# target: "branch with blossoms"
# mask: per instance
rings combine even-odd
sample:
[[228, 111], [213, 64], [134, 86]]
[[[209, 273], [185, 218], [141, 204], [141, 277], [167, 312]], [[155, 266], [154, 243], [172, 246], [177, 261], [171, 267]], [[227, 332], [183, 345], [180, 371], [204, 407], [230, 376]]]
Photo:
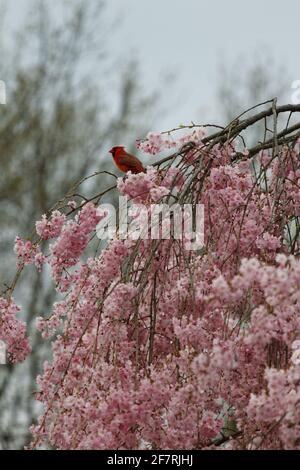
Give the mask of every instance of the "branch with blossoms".
[[[16, 237], [17, 275], [0, 299], [0, 339], [6, 341], [12, 360], [22, 360], [30, 352], [24, 326], [16, 318], [17, 309], [11, 296], [26, 265], [35, 264], [40, 272], [48, 266], [57, 291], [64, 296], [52, 306], [52, 312], [42, 312], [36, 323], [45, 341], [52, 341], [53, 360], [44, 364], [43, 374], [37, 378], [36, 399], [43, 403], [44, 411], [32, 429], [32, 449], [50, 445], [60, 449], [210, 449], [223, 447], [231, 449], [299, 449], [300, 397], [300, 143], [299, 105], [278, 106], [275, 99], [253, 107], [216, 132], [207, 133], [212, 126], [187, 125], [159, 134], [151, 134], [136, 143], [140, 151], [159, 158], [142, 173], [127, 175], [91, 198], [81, 193], [85, 178], [75, 184], [61, 200], [36, 223], [35, 234], [27, 240]], [[204, 248], [192, 251], [186, 249], [187, 238], [133, 238], [116, 235], [102, 251], [96, 242], [93, 255], [85, 256], [95, 238], [97, 226], [106, 216], [98, 207], [105, 195], [114, 190], [129, 198], [131, 215], [134, 221], [144, 207], [150, 216], [154, 204], [203, 204], [205, 217]], [[247, 133], [261, 121], [264, 125], [264, 133], [254, 147], [247, 147]], [[286, 119], [285, 126], [278, 119], [279, 115]], [[102, 176], [97, 171], [91, 178]]]

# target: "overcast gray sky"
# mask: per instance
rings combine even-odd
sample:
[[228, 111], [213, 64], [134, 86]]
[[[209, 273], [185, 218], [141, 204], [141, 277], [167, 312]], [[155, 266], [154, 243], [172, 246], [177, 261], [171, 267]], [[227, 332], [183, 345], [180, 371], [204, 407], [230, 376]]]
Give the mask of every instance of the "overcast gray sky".
[[[199, 121], [203, 116], [207, 117], [214, 106], [213, 99], [217, 81], [221, 79], [218, 75], [218, 64], [243, 57], [253, 61], [259, 51], [266, 49], [276, 62], [285, 66], [294, 81], [300, 78], [299, 52], [300, 38], [300, 0], [286, 0], [282, 2], [278, 0], [158, 0], [107, 0], [107, 9], [110, 18], [120, 17], [120, 22], [109, 38], [111, 54], [117, 57], [121, 54], [126, 58], [133, 56], [139, 58], [144, 82], [149, 90], [162, 85], [166, 102], [171, 105], [164, 116], [157, 119], [157, 127], [166, 129], [193, 120]], [[17, 23], [20, 16], [31, 0], [4, 0], [10, 3], [11, 21]], [[290, 95], [290, 80], [286, 84], [288, 98]], [[54, 0], [47, 0], [56, 8]], [[174, 74], [176, 78], [175, 84], [170, 74]]]

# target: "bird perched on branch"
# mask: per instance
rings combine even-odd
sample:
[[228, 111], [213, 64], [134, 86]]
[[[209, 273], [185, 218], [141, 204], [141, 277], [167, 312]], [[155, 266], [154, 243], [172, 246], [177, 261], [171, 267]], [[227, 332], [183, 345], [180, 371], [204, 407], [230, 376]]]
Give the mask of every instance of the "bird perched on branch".
[[130, 171], [134, 174], [145, 173], [146, 171], [141, 161], [136, 157], [126, 152], [125, 148], [122, 146], [116, 146], [109, 150], [113, 157], [115, 163], [119, 170], [125, 173]]

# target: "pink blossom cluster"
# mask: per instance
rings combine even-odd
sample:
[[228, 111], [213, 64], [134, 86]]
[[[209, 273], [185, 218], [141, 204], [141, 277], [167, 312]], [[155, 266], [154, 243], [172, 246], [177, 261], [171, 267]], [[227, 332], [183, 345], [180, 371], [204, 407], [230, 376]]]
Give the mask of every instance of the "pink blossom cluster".
[[8, 356], [8, 360], [11, 362], [20, 362], [24, 360], [30, 352], [31, 348], [26, 335], [26, 325], [20, 320], [16, 318], [16, 314], [18, 314], [20, 310], [18, 306], [14, 303], [13, 299], [8, 300], [0, 296], [0, 340], [4, 342]]
[[300, 374], [299, 365], [291, 365], [288, 370], [271, 368], [265, 371], [266, 388], [259, 393], [251, 395], [247, 408], [248, 419], [258, 424], [263, 431], [261, 436], [254, 438], [249, 445], [249, 449], [255, 449], [264, 446], [268, 446], [272, 447], [272, 441], [274, 438], [268, 431], [270, 422], [273, 423], [274, 434], [278, 436], [278, 440], [285, 450], [294, 450], [300, 446], [298, 444], [300, 432], [300, 411], [299, 407], [300, 399]]
[[[289, 248], [284, 242], [283, 232], [285, 225], [295, 213], [291, 205], [289, 188], [281, 187], [279, 204], [275, 173], [283, 176], [277, 162], [268, 161], [273, 169], [268, 192], [255, 181], [249, 163], [245, 160], [232, 167], [230, 160], [234, 146], [226, 149], [217, 146], [209, 174], [202, 185], [200, 202], [206, 207], [206, 251], [200, 256], [198, 252], [189, 252], [188, 262], [179, 245], [171, 240], [163, 240], [154, 249], [153, 240], [113, 240], [101, 254], [80, 265], [72, 275], [64, 302], [55, 305], [49, 320], [39, 319], [38, 323], [45, 337], [58, 331], [62, 332], [53, 343], [53, 361], [44, 365], [44, 374], [37, 379], [46, 410], [33, 430], [35, 448], [46, 441], [60, 449], [151, 448], [215, 448], [220, 437], [225, 437], [228, 420], [233, 422], [238, 433], [225, 443], [227, 448], [238, 449], [266, 448], [299, 448], [299, 367], [294, 346], [300, 341], [300, 263], [298, 258], [288, 253]], [[137, 210], [140, 202], [160, 200], [174, 185], [174, 177], [180, 176], [178, 169], [162, 174], [150, 167], [145, 174], [131, 175], [117, 183], [120, 192], [129, 196]], [[64, 230], [75, 244], [67, 245], [67, 259], [77, 262], [85, 247], [78, 239], [77, 221], [66, 224], [60, 237], [64, 239]], [[298, 178], [295, 154], [284, 154], [289, 180]], [[286, 212], [278, 219], [278, 207], [284, 207]], [[208, 161], [208, 155], [202, 154], [203, 162]], [[56, 253], [52, 249], [52, 258], [57, 260]], [[58, 266], [66, 265], [59, 259]]]
[[42, 317], [36, 317], [36, 326], [38, 330], [42, 332], [42, 336], [46, 339], [49, 338], [56, 333], [57, 330], [62, 327], [62, 319], [65, 315], [65, 312], [68, 306], [64, 301], [59, 302], [55, 302], [53, 306], [53, 310], [52, 314], [50, 318], [46, 319]]
[[119, 192], [124, 195], [127, 195], [128, 197], [136, 202], [142, 202], [146, 200], [149, 196], [150, 190], [156, 188], [159, 182], [158, 176], [158, 172], [155, 168], [151, 167], [147, 167], [146, 173], [134, 174], [128, 173], [127, 179], [118, 178], [117, 185]]
[[[279, 159], [264, 152], [258, 165], [259, 178], [254, 172], [246, 151], [243, 160], [231, 164], [236, 144], [217, 145], [207, 153], [201, 144], [202, 134], [198, 131], [185, 142], [198, 138], [193, 159], [184, 155], [179, 165], [166, 171], [148, 167], [147, 172], [117, 180], [119, 192], [130, 197], [136, 215], [142, 203], [151, 212], [151, 204], [166, 196], [175, 188], [180, 196], [186, 194], [186, 200], [203, 204], [205, 213], [205, 245], [202, 250], [187, 251], [182, 240], [113, 239], [102, 252], [83, 260], [89, 242], [101, 217], [93, 203], [85, 204], [74, 218], [63, 222], [50, 249], [47, 261], [52, 268], [52, 279], [65, 297], [36, 320], [45, 340], [52, 338], [52, 359], [44, 364], [43, 373], [37, 378], [38, 400], [44, 404], [44, 411], [32, 429], [32, 448], [49, 444], [59, 449], [215, 449], [221, 447], [231, 449], [300, 449], [299, 431], [300, 395], [300, 275], [299, 242], [287, 242], [285, 234], [289, 225], [299, 214], [299, 150], [282, 148]], [[152, 154], [164, 148], [163, 138], [151, 135], [149, 150]], [[52, 217], [36, 228], [48, 237], [51, 230]]]
[[145, 153], [155, 155], [163, 151], [168, 150], [175, 149], [180, 147], [187, 143], [193, 142], [197, 145], [201, 144], [202, 139], [206, 136], [206, 131], [202, 128], [198, 128], [189, 133], [182, 135], [176, 139], [167, 134], [149, 132], [145, 140], [138, 140], [136, 143], [137, 148]]
[[75, 220], [67, 221], [61, 228], [61, 218], [59, 218], [59, 223], [55, 225], [57, 234], [60, 233], [60, 235], [54, 244], [50, 246], [51, 253], [52, 255], [50, 263], [55, 281], [59, 284], [62, 279], [63, 271], [76, 264], [88, 244], [90, 234], [95, 230], [98, 223], [104, 215], [101, 216], [93, 203], [87, 203], [75, 217]]
[[147, 169], [146, 173], [136, 174], [132, 174], [128, 172], [126, 179], [118, 178], [117, 186], [120, 193], [127, 196], [136, 203], [149, 202], [159, 202], [164, 196], [169, 195], [173, 188], [179, 189], [183, 186], [185, 179], [178, 168], [168, 168], [170, 169], [160, 171], [150, 166]]
[[50, 219], [44, 214], [41, 220], [36, 222], [36, 232], [42, 239], [46, 240], [50, 238], [56, 238], [59, 236], [63, 226], [66, 220], [66, 216], [59, 211], [56, 210], [52, 212]]
[[16, 236], [15, 241], [14, 247], [14, 251], [17, 256], [17, 267], [20, 269], [27, 265], [34, 264], [39, 271], [41, 271], [42, 267], [46, 260], [45, 256], [42, 253], [39, 246], [35, 244], [28, 240], [24, 241], [18, 236]]

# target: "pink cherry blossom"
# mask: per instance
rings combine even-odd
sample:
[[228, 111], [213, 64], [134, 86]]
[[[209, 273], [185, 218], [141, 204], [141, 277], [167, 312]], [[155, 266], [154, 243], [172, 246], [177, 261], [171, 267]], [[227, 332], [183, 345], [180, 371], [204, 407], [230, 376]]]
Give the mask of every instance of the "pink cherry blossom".
[[[140, 149], [153, 155], [169, 150], [178, 152], [158, 166], [148, 166], [146, 173], [129, 174], [117, 180], [117, 191], [129, 198], [131, 220], [148, 219], [156, 202], [200, 203], [204, 206], [205, 228], [203, 249], [187, 250], [188, 234], [179, 240], [172, 237], [160, 239], [120, 237], [119, 233], [101, 250], [94, 248], [96, 226], [105, 213], [86, 200], [80, 208], [69, 203], [68, 216], [56, 211], [36, 223], [37, 234], [44, 240], [51, 239], [50, 245], [16, 239], [15, 249], [20, 269], [34, 262], [39, 269], [45, 264], [50, 267], [52, 280], [60, 295], [49, 310], [39, 314], [35, 324], [45, 341], [52, 342], [52, 355], [37, 378], [37, 398], [44, 406], [37, 422], [31, 427], [33, 448], [50, 445], [58, 449], [245, 449], [300, 449], [300, 374], [299, 370], [300, 318], [300, 274], [298, 218], [300, 205], [299, 181], [300, 177], [299, 142], [293, 147], [280, 146], [280, 158], [275, 158], [271, 150], [265, 150], [257, 156], [257, 175], [253, 168], [251, 152], [245, 149], [240, 153], [237, 141], [220, 139], [214, 145], [206, 146], [204, 129], [197, 128], [175, 137], [165, 134], [149, 134], [146, 140], [138, 143]], [[29, 351], [24, 327], [15, 316], [18, 310], [12, 300], [0, 298], [0, 339], [6, 341], [12, 360], [23, 360]], [[162, 233], [172, 222], [164, 219], [161, 223]]]
[[0, 340], [5, 342], [8, 355], [8, 360], [12, 362], [20, 362], [24, 360], [31, 350], [28, 340], [26, 337], [26, 325], [20, 320], [16, 318], [16, 316], [20, 310], [18, 306], [14, 303], [13, 299], [8, 300], [0, 296]]
[[46, 215], [43, 215], [41, 221], [36, 222], [36, 230], [38, 234], [45, 240], [49, 238], [57, 238], [59, 235], [64, 224], [66, 219], [65, 215], [56, 210], [51, 214], [51, 218], [48, 220]]

